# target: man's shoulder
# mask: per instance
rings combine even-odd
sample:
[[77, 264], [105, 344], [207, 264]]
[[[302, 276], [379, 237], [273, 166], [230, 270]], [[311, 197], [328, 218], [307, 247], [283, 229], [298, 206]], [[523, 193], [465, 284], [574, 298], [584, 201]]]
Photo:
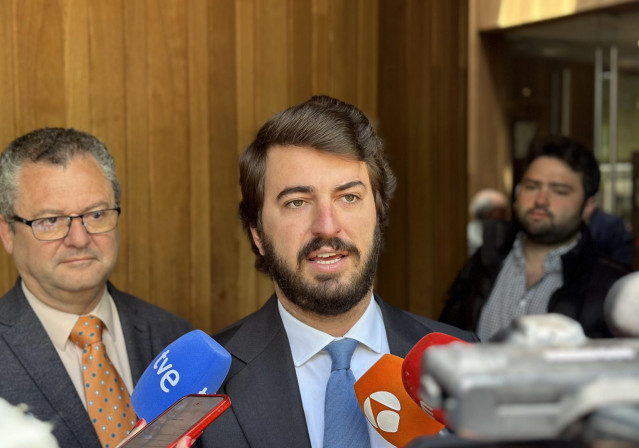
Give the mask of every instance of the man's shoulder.
[[269, 334], [275, 333], [278, 329], [283, 328], [277, 307], [277, 300], [273, 294], [265, 304], [256, 311], [220, 330], [212, 335], [214, 339], [224, 346], [228, 345], [234, 340], [240, 343], [245, 340], [254, 338], [260, 340]]
[[436, 321], [432, 319], [398, 308], [383, 301], [376, 295], [376, 299], [380, 305], [384, 319], [385, 325], [390, 329], [405, 337], [414, 344], [425, 335], [434, 332], [444, 333], [463, 340], [471, 342], [475, 342], [479, 340], [474, 333], [460, 329], [451, 325]]
[[119, 313], [132, 313], [158, 325], [169, 323], [182, 326], [192, 328], [192, 325], [185, 319], [171, 312], [151, 303], [141, 299], [131, 294], [122, 291], [118, 289], [112, 284], [108, 282], [108, 289], [115, 303]]
[[6, 292], [0, 298], [0, 326], [4, 323], [11, 323], [18, 319], [26, 311], [31, 310], [20, 286], [20, 280], [18, 279], [13, 287]]

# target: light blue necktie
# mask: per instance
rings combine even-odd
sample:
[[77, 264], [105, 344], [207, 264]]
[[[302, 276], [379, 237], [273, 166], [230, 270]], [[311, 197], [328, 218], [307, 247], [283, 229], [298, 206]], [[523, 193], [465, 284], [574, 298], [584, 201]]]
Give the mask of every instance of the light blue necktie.
[[326, 390], [324, 430], [324, 448], [369, 448], [370, 444], [366, 419], [358, 404], [354, 389], [355, 378], [350, 368], [351, 357], [358, 343], [355, 339], [345, 338], [334, 341], [325, 347], [332, 359], [332, 367]]

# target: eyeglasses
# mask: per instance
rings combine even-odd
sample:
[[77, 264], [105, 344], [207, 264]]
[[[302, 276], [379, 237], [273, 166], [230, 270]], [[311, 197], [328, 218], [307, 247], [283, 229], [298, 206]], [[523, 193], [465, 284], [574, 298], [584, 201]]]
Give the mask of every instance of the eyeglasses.
[[73, 219], [80, 219], [84, 227], [89, 234], [99, 234], [108, 232], [114, 229], [117, 225], [119, 216], [121, 209], [117, 206], [116, 208], [93, 211], [81, 215], [69, 216], [57, 216], [40, 218], [32, 220], [28, 220], [14, 215], [13, 219], [31, 227], [35, 238], [42, 241], [51, 241], [65, 238], [69, 233], [71, 225]]

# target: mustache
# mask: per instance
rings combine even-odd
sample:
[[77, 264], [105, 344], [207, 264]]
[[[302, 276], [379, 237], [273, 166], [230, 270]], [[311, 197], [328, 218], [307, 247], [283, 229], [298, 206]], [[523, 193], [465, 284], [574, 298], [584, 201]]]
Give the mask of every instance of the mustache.
[[530, 209], [526, 212], [526, 215], [529, 215], [537, 211], [541, 211], [545, 213], [552, 218], [554, 216], [553, 215], [549, 210], [547, 207], [541, 206], [537, 206], [539, 207], [534, 207]]
[[356, 246], [352, 243], [348, 243], [337, 237], [327, 238], [316, 237], [301, 248], [298, 254], [298, 264], [301, 264], [304, 259], [308, 258], [311, 252], [321, 249], [323, 247], [329, 247], [337, 251], [347, 252], [355, 255], [359, 257], [360, 253]]
[[83, 250], [73, 250], [63, 253], [56, 257], [57, 262], [65, 261], [72, 258], [81, 257], [87, 257], [98, 258], [98, 255], [92, 250], [85, 249]]

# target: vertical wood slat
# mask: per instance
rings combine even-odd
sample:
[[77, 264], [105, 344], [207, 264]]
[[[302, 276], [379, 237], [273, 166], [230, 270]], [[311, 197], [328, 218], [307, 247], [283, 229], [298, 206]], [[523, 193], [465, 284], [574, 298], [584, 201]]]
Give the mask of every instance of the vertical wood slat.
[[[429, 295], [433, 281], [415, 288], [414, 283], [424, 277], [423, 267], [436, 261], [438, 255], [408, 248], [425, 233], [420, 223], [436, 217], [443, 219], [438, 228], [452, 229], [441, 241], [429, 240], [435, 251], [441, 249], [457, 230], [449, 220], [430, 208], [446, 205], [432, 192], [420, 200], [420, 210], [412, 210], [411, 197], [422, 195], [424, 172], [436, 177], [438, 170], [458, 167], [459, 140], [452, 142], [450, 152], [434, 157], [432, 143], [445, 141], [435, 126], [453, 127], [451, 115], [459, 116], [459, 106], [450, 106], [439, 124], [429, 124], [427, 118], [440, 113], [440, 108], [426, 109], [434, 78], [420, 45], [428, 45], [429, 32], [445, 43], [440, 57], [453, 48], [446, 36], [454, 26], [451, 16], [459, 11], [440, 2], [446, 27], [425, 31], [419, 17], [410, 22], [403, 5], [408, 4], [416, 14], [426, 14], [427, 6], [418, 7], [419, 2], [370, 0], [166, 0], [160, 1], [16, 0], [0, 5], [0, 51], [6, 64], [0, 70], [0, 97], [7, 105], [1, 113], [9, 125], [0, 131], [4, 144], [19, 135], [45, 125], [73, 126], [96, 134], [108, 144], [114, 156], [123, 189], [122, 244], [120, 259], [113, 278], [118, 287], [184, 316], [206, 331], [216, 330], [255, 310], [273, 290], [269, 279], [253, 270], [254, 257], [236, 214], [239, 197], [237, 159], [265, 119], [283, 108], [307, 99], [311, 94], [330, 94], [355, 103], [388, 132], [388, 145], [401, 185], [392, 208], [392, 225], [378, 278], [385, 297], [405, 308], [431, 312], [416, 295]], [[448, 61], [437, 79], [447, 83], [439, 101], [458, 98], [450, 92], [450, 85], [460, 86], [459, 77]], [[0, 290], [8, 290], [16, 276], [9, 256], [0, 257]], [[420, 37], [419, 45], [409, 45], [413, 34]], [[412, 166], [433, 159], [436, 166]], [[430, 84], [419, 85], [422, 75]]]
[[188, 78], [186, 43], [186, 12], [181, 0], [163, 1], [160, 8], [155, 1], [149, 1], [147, 9], [149, 54], [148, 65], [149, 105], [149, 143], [152, 149], [161, 149], [160, 154], [152, 153], [149, 162], [149, 174], [151, 182], [151, 216], [152, 224], [150, 236], [152, 243], [150, 255], [153, 301], [163, 307], [170, 308], [182, 315], [189, 315], [190, 265], [189, 243], [190, 236], [189, 189], [189, 160], [191, 156], [188, 143], [189, 126], [187, 90]]
[[189, 167], [189, 210], [190, 236], [189, 242], [190, 264], [189, 277], [190, 289], [188, 313], [194, 326], [201, 328], [208, 328], [212, 326], [211, 316], [212, 300], [201, 300], [212, 294], [210, 278], [212, 274], [211, 257], [211, 212], [212, 196], [210, 172], [211, 168], [211, 154], [207, 149], [210, 144], [210, 110], [208, 40], [208, 13], [206, 0], [189, 0], [187, 8], [187, 38], [189, 131], [188, 135]]
[[[83, 77], [77, 81], [87, 86], [79, 91], [88, 96], [89, 102], [86, 106], [80, 98], [77, 102], [77, 110], [70, 114], [68, 123], [76, 126], [75, 117], [82, 116], [80, 129], [86, 130], [102, 140], [109, 149], [116, 163], [116, 170], [121, 174], [126, 154], [126, 130], [124, 69], [125, 65], [123, 20], [124, 14], [122, 1], [114, 1], [110, 3], [85, 1], [88, 36], [84, 36], [85, 44], [72, 44], [72, 37], [68, 39], [70, 46], [80, 47], [76, 54], [70, 54], [68, 65], [85, 67]], [[121, 245], [116, 271], [111, 280], [118, 285], [127, 285], [128, 245]], [[130, 226], [120, 226], [121, 240], [127, 242]], [[76, 87], [76, 80], [70, 75], [67, 91], [71, 93]], [[69, 9], [73, 10], [77, 6], [72, 3]], [[68, 28], [74, 28], [76, 24], [72, 22]], [[84, 61], [82, 65], [71, 61]], [[106, 71], [104, 67], [113, 67]]]
[[[386, 299], [403, 308], [431, 317], [438, 317], [446, 291], [464, 260], [465, 208], [466, 180], [465, 116], [462, 86], [466, 78], [466, 68], [460, 64], [457, 55], [465, 51], [466, 41], [456, 30], [466, 26], [465, 1], [380, 0], [380, 46], [379, 111], [382, 136], [386, 142], [399, 182], [391, 213], [391, 224], [386, 235], [386, 248], [378, 275], [378, 289]], [[394, 86], [386, 90], [380, 86]]]
[[238, 187], [237, 175], [239, 110], [239, 88], [240, 80], [236, 70], [231, 69], [237, 66], [238, 41], [236, 39], [236, 5], [226, 0], [218, 0], [209, 3], [209, 69], [210, 139], [210, 157], [208, 169], [210, 170], [210, 218], [211, 222], [209, 247], [205, 248], [210, 251], [211, 265], [209, 282], [210, 294], [200, 298], [198, 302], [208, 299], [211, 303], [208, 313], [209, 328], [220, 328], [243, 316], [249, 308], [245, 304], [249, 296], [242, 287], [243, 282], [249, 283], [248, 279], [242, 276], [241, 264], [251, 275], [255, 275], [250, 264], [250, 248], [241, 246], [246, 240], [240, 228], [237, 217]]
[[[129, 258], [125, 273], [120, 275], [128, 280], [119, 286], [135, 295], [153, 301], [152, 288], [150, 249], [155, 242], [150, 239], [152, 225], [149, 160], [152, 156], [149, 133], [148, 68], [147, 56], [149, 49], [147, 38], [147, 3], [142, 1], [124, 1], [124, 39], [126, 43], [124, 51], [125, 130], [126, 142], [125, 156], [118, 168], [119, 179], [122, 185], [123, 211], [121, 218], [121, 227], [126, 229], [126, 239], [123, 238], [121, 244]], [[120, 264], [115, 271], [124, 268]]]
[[[16, 69], [15, 64], [6, 63], [0, 64], [0, 105], [0, 119], [3, 124], [0, 128], [0, 147], [3, 149], [7, 142], [14, 138], [16, 131], [16, 85], [14, 75]], [[16, 43], [14, 37], [15, 15], [15, 1], [0, 2], [0, 57], [1, 61], [15, 61], [15, 54], [14, 50]], [[4, 250], [0, 248], [0, 288], [3, 292], [14, 284], [17, 273], [11, 258]]]

